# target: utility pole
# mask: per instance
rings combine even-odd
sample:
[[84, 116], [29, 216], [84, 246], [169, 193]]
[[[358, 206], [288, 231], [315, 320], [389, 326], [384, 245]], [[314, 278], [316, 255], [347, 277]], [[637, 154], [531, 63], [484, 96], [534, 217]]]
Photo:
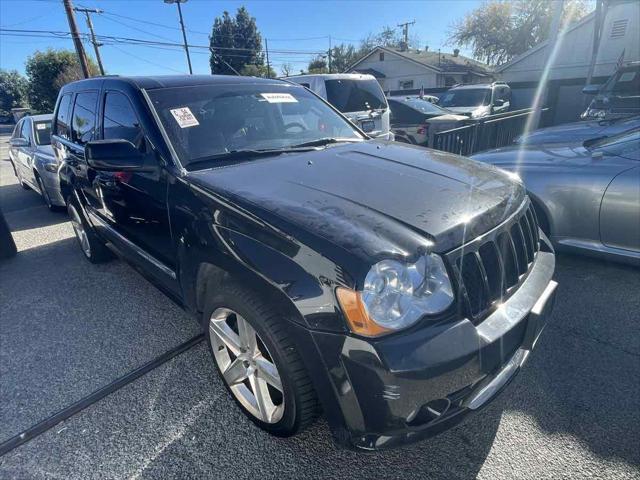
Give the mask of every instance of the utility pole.
[[78, 58], [84, 78], [89, 78], [90, 76], [87, 59], [78, 30], [73, 9], [72, 0], [64, 0], [64, 5], [69, 25], [70, 30]]
[[409, 27], [410, 25], [414, 25], [415, 23], [415, 19], [414, 21], [402, 23], [397, 25], [398, 27], [402, 27], [403, 29], [404, 42], [403, 43], [403, 50], [407, 50], [408, 48], [408, 35]]
[[181, 8], [181, 3], [186, 3], [187, 0], [164, 0], [164, 3], [169, 4], [173, 4], [173, 3], [177, 4], [177, 7], [179, 15], [179, 20], [182, 31], [185, 50], [190, 74], [193, 74], [192, 67], [188, 45], [185, 30]]
[[99, 50], [99, 47], [103, 45], [97, 41], [95, 35], [92, 22], [91, 20], [90, 13], [97, 13], [95, 14], [103, 13], [103, 10], [97, 9], [91, 9], [74, 7], [73, 11], [81, 12], [85, 14], [88, 28], [89, 28], [91, 36], [91, 42], [93, 45], [99, 69], [101, 75], [105, 75], [103, 66]]
[[328, 68], [330, 75], [332, 72], [332, 47], [331, 36], [329, 36], [329, 41], [328, 60]]
[[266, 53], [267, 71], [267, 78], [269, 78], [271, 77], [270, 73], [271, 71], [269, 57], [268, 45], [268, 41], [266, 37], [265, 40], [265, 49]]

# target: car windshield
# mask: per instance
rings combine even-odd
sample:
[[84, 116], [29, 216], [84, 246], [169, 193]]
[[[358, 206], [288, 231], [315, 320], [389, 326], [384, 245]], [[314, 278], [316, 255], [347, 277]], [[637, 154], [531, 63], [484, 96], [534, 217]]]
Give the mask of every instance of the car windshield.
[[273, 84], [247, 84], [203, 85], [154, 89], [147, 92], [156, 111], [183, 166], [212, 158], [224, 159], [227, 153], [242, 151], [282, 150], [306, 144], [319, 145], [339, 141], [359, 141], [365, 139], [353, 126], [322, 101], [303, 87], [277, 83]]
[[636, 157], [640, 146], [640, 128], [638, 128], [610, 137], [604, 138], [590, 142], [588, 141], [585, 142], [585, 147], [591, 150], [595, 150], [602, 151], [610, 155], [623, 156], [627, 156], [633, 153]]
[[34, 121], [35, 141], [37, 145], [51, 145], [51, 120], [47, 120], [45, 121]]
[[461, 89], [448, 91], [441, 99], [439, 103], [441, 107], [472, 107], [489, 105], [491, 98], [491, 89], [485, 88], [481, 89]]
[[413, 109], [417, 110], [422, 113], [432, 115], [444, 115], [450, 113], [450, 112], [426, 100], [418, 98], [408, 98], [406, 99], [396, 100], [403, 103]]
[[355, 80], [351, 79], [334, 79], [325, 81], [325, 85], [327, 94], [327, 99], [335, 108], [344, 113], [358, 112], [365, 111], [383, 109], [387, 109], [387, 103], [383, 92], [380, 86], [376, 80], [372, 79]]

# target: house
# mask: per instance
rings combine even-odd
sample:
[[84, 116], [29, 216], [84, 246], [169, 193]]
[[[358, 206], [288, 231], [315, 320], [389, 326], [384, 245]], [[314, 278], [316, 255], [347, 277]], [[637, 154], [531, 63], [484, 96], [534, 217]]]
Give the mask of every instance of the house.
[[[547, 104], [551, 109], [552, 118], [551, 123], [555, 124], [577, 120], [579, 115], [591, 98], [586, 98], [580, 91], [586, 85], [594, 50], [594, 35], [597, 29], [600, 40], [595, 42], [597, 51], [593, 68], [592, 84], [603, 84], [615, 70], [617, 63], [640, 60], [640, 3], [636, 0], [604, 0], [601, 5], [602, 13], [592, 12], [558, 36], [558, 50], [554, 61], [549, 71], [548, 84]], [[512, 108], [517, 109], [531, 106], [540, 80], [545, 70], [550, 51], [549, 41], [544, 41], [509, 62], [495, 69], [497, 78], [509, 84], [512, 90]]]
[[400, 50], [378, 46], [347, 68], [346, 73], [364, 73], [373, 75], [378, 81], [385, 92], [390, 91], [394, 93], [413, 93], [423, 88], [428, 92], [442, 91], [451, 86], [458, 83], [477, 83], [488, 82], [492, 80], [492, 71], [487, 65], [459, 54], [458, 48], [452, 53], [415, 49]]

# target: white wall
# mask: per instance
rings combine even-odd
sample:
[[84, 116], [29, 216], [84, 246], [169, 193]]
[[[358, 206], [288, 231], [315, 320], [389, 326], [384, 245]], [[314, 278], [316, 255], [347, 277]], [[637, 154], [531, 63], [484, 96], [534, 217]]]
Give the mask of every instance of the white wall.
[[366, 69], [371, 68], [384, 74], [385, 78], [378, 79], [384, 91], [391, 90], [396, 90], [400, 88], [400, 81], [408, 81], [413, 80], [413, 88], [430, 88], [439, 86], [436, 72], [429, 71], [427, 67], [423, 67], [400, 56], [389, 52], [384, 51], [384, 61], [379, 61], [379, 52], [375, 51], [372, 55], [357, 65], [356, 69], [360, 71]]

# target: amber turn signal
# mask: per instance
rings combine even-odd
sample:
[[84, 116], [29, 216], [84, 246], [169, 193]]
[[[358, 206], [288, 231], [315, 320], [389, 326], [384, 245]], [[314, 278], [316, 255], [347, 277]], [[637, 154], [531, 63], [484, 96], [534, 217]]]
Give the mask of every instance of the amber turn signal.
[[336, 291], [337, 298], [347, 321], [352, 332], [361, 335], [369, 337], [374, 337], [382, 335], [389, 332], [390, 330], [379, 325], [369, 318], [361, 298], [360, 293], [350, 289], [339, 287]]

